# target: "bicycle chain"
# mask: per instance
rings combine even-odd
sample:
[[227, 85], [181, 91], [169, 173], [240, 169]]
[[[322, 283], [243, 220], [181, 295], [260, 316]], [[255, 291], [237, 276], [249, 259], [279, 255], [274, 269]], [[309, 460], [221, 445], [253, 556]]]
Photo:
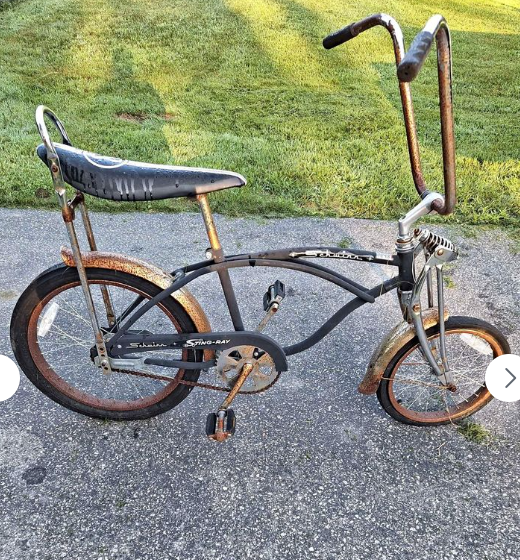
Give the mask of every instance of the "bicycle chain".
[[[132, 375], [171, 382], [176, 380], [176, 378], [167, 377], [134, 370], [116, 369], [112, 369], [113, 372], [124, 373]], [[232, 388], [226, 388], [204, 383], [194, 382], [182, 379], [177, 382], [179, 384], [224, 392], [230, 392]], [[275, 379], [270, 384], [263, 388], [255, 391], [239, 391], [238, 394], [259, 394], [271, 388], [278, 380], [282, 372], [277, 372]]]

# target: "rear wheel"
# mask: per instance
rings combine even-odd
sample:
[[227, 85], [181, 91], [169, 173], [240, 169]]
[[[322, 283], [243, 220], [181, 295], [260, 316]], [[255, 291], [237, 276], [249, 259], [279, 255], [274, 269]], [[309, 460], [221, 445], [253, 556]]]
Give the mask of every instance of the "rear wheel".
[[[450, 317], [446, 323], [446, 346], [448, 362], [456, 390], [453, 392], [441, 384], [424, 357], [421, 351], [418, 338], [414, 338], [399, 349], [385, 371], [377, 392], [378, 399], [387, 413], [400, 422], [421, 426], [445, 424], [463, 419], [473, 414], [489, 403], [492, 397], [485, 385], [485, 375], [488, 364], [496, 357], [511, 352], [507, 340], [495, 327], [479, 319], [464, 317]], [[435, 325], [426, 331], [429, 342], [435, 355], [439, 356], [439, 326]]]
[[[17, 361], [28, 378], [44, 393], [56, 402], [70, 409], [92, 417], [126, 420], [147, 418], [169, 410], [189, 395], [192, 387], [179, 383], [180, 380], [197, 381], [201, 370], [179, 370], [157, 366], [129, 367], [106, 374], [92, 362], [91, 350], [94, 346], [94, 336], [76, 268], [59, 265], [50, 269], [34, 280], [21, 296], [15, 308], [11, 322], [11, 341]], [[108, 331], [108, 324], [101, 287], [107, 288], [117, 318], [134, 302], [141, 300], [137, 309], [161, 291], [158, 287], [139, 277], [113, 270], [89, 268], [87, 274], [100, 327]], [[143, 315], [130, 329], [135, 333], [169, 334], [197, 332], [192, 320], [180, 304], [173, 297], [169, 297]], [[187, 361], [202, 361], [202, 351], [172, 350], [156, 350], [145, 355]]]

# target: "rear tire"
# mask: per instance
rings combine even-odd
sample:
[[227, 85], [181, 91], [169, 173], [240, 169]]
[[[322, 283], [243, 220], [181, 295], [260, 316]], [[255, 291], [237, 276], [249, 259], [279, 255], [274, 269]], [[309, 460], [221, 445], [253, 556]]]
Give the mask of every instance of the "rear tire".
[[[35, 386], [55, 402], [74, 411], [91, 417], [116, 420], [134, 420], [148, 418], [167, 411], [176, 406], [188, 396], [193, 387], [178, 383], [181, 379], [197, 382], [200, 369], [180, 370], [161, 368], [160, 372], [147, 377], [135, 369], [133, 374], [114, 372], [107, 375], [94, 365], [90, 357], [90, 349], [95, 343], [84, 301], [77, 295], [81, 290], [77, 269], [58, 264], [44, 272], [29, 285], [16, 304], [12, 317], [10, 331], [13, 350], [20, 367]], [[122, 309], [138, 296], [149, 300], [161, 291], [159, 287], [139, 277], [115, 270], [88, 268], [86, 272], [92, 292], [101, 292], [95, 285], [104, 285], [121, 300]], [[190, 333], [198, 332], [189, 315], [173, 297], [168, 297], [143, 316], [137, 323], [151, 314], [151, 321], [158, 317], [158, 322], [150, 323], [160, 332], [160, 322], [169, 332]], [[46, 334], [41, 326], [42, 316], [52, 303], [60, 310]], [[182, 350], [182, 361], [202, 361], [202, 351]], [[100, 326], [107, 326], [107, 321], [102, 303], [96, 309]], [[96, 394], [109, 385], [111, 393], [107, 398]], [[98, 392], [90, 394], [85, 388], [89, 386]], [[150, 394], [143, 397], [145, 387]], [[117, 393], [130, 396], [118, 398]], [[80, 341], [80, 331], [86, 333]], [[68, 370], [64, 362], [70, 364]]]

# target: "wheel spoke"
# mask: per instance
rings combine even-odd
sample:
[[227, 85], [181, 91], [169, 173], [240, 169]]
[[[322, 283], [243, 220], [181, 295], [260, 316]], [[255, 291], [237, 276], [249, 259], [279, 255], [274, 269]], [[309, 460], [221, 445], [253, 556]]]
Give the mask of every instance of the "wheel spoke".
[[[162, 373], [167, 369], [163, 366], [147, 365], [145, 372], [133, 367], [125, 369], [115, 369], [109, 374], [104, 373], [91, 359], [91, 349], [95, 347], [94, 337], [81, 286], [76, 281], [43, 297], [38, 316], [30, 321], [37, 326], [40, 317], [50, 305], [58, 304], [58, 310], [48, 330], [42, 328], [42, 337], [34, 330], [31, 354], [34, 362], [43, 376], [61, 392], [69, 398], [97, 408], [103, 407], [107, 410], [132, 410], [142, 406], [148, 406], [165, 398], [178, 384], [178, 369], [172, 367], [167, 374]], [[107, 319], [105, 305], [101, 288], [103, 284], [107, 289], [113, 310], [117, 317], [140, 298], [145, 302], [151, 297], [133, 287], [115, 282], [89, 280], [97, 317], [103, 327]], [[178, 334], [177, 320], [167, 306], [162, 304], [152, 308], [131, 327], [135, 333], [159, 332], [163, 334]], [[189, 360], [190, 351], [179, 349], [158, 350], [152, 353], [157, 356], [166, 356], [172, 359]], [[107, 339], [112, 335], [106, 334]]]
[[[394, 370], [382, 379], [391, 382], [386, 385], [392, 405], [399, 413], [416, 421], [450, 421], [455, 415], [459, 416], [469, 407], [475, 407], [476, 399], [485, 399], [487, 394], [479, 391], [485, 387], [484, 376], [488, 364], [499, 347], [493, 348], [488, 339], [477, 335], [479, 331], [468, 332], [481, 343], [469, 346], [460, 335], [465, 330], [452, 328], [446, 331], [446, 345], [455, 391], [437, 380], [434, 372], [422, 354], [421, 348], [417, 345], [407, 352], [396, 365]], [[435, 356], [439, 342], [438, 335], [430, 336], [429, 342]], [[491, 348], [490, 352], [483, 352], [484, 344]]]
[[[393, 381], [395, 383], [405, 383], [413, 385], [418, 385], [435, 388], [436, 389], [441, 389], [445, 390], [447, 388], [446, 387], [442, 385], [425, 382], [420, 380], [412, 379], [395, 378]], [[390, 378], [384, 378], [387, 379], [392, 379]]]

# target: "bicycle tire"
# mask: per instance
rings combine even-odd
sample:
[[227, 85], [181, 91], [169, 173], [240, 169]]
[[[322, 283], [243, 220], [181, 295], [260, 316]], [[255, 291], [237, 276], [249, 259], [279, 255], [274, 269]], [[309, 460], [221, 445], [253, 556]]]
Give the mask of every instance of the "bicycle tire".
[[[80, 286], [77, 269], [60, 264], [49, 269], [37, 277], [26, 289], [18, 300], [11, 319], [10, 332], [12, 348], [19, 365], [29, 380], [41, 391], [55, 402], [71, 410], [91, 417], [115, 420], [135, 420], [149, 418], [165, 412], [180, 404], [192, 391], [193, 386], [176, 383], [167, 383], [166, 388], [157, 400], [133, 403], [126, 407], [120, 403], [115, 406], [103, 406], [84, 395], [79, 398], [76, 390], [63, 384], [56, 376], [56, 372], [42, 360], [43, 353], [37, 340], [36, 326], [39, 316], [45, 305], [58, 295], [63, 294], [66, 290]], [[130, 290], [149, 299], [161, 292], [160, 288], [144, 279], [124, 272], [98, 268], [88, 268], [86, 273], [90, 285], [102, 284]], [[171, 320], [177, 332], [197, 332], [195, 325], [188, 314], [174, 298], [168, 296], [158, 307]], [[177, 370], [175, 378], [195, 382], [199, 379], [200, 369]], [[202, 361], [202, 352], [199, 350], [184, 350], [183, 361]], [[92, 346], [94, 338], [91, 330]]]

